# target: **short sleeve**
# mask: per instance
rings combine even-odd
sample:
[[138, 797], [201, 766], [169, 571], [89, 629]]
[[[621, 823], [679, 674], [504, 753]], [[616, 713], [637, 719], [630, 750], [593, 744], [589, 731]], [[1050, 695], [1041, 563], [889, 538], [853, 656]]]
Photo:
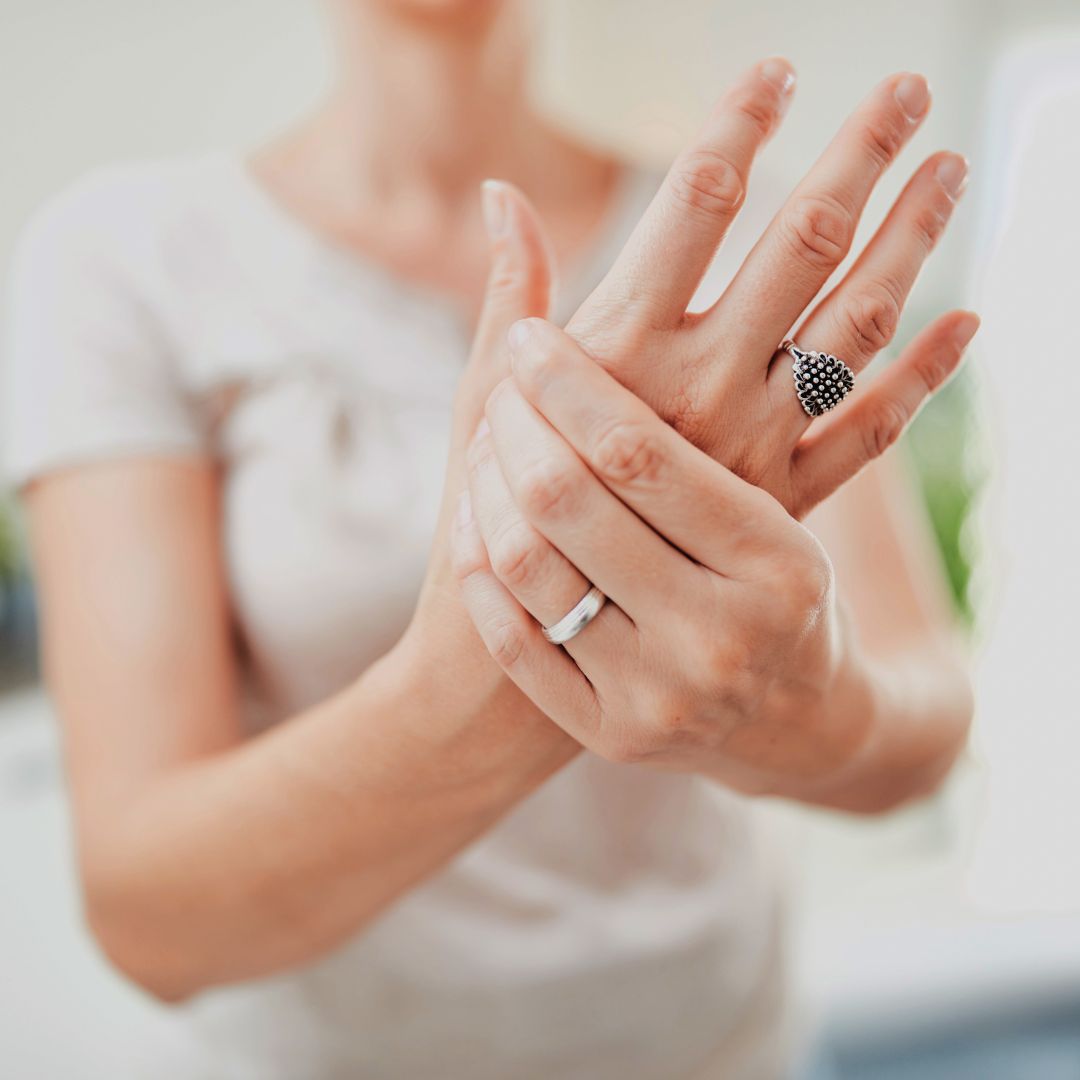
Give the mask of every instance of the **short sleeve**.
[[97, 178], [83, 183], [46, 206], [24, 228], [11, 266], [0, 390], [0, 458], [7, 481], [17, 486], [49, 471], [91, 461], [148, 454], [200, 454], [206, 448], [201, 426], [176, 377], [166, 338], [144, 286], [153, 277], [152, 248], [147, 242], [145, 216], [114, 180]]

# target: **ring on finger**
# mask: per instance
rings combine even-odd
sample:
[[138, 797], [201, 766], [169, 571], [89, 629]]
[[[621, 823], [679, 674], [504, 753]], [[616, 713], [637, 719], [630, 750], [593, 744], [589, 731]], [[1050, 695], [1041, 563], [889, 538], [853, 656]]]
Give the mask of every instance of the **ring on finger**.
[[821, 415], [838, 405], [854, 387], [855, 374], [850, 367], [834, 355], [818, 351], [801, 349], [792, 339], [785, 339], [778, 348], [789, 353], [795, 359], [792, 368], [797, 398], [807, 415], [813, 418]]
[[606, 595], [598, 588], [593, 585], [577, 604], [564, 616], [553, 624], [541, 628], [547, 642], [557, 645], [562, 645], [570, 641], [584, 630], [600, 612], [606, 603]]

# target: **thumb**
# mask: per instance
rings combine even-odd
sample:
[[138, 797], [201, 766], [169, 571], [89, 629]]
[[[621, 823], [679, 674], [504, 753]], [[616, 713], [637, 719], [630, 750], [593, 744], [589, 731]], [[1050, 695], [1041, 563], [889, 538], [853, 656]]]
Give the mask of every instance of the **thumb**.
[[554, 278], [554, 263], [543, 225], [531, 203], [521, 191], [508, 182], [489, 180], [482, 185], [482, 208], [489, 244], [491, 266], [469, 366], [469, 378], [481, 404], [495, 384], [509, 373], [507, 335], [512, 324], [522, 318], [548, 316], [552, 297]]
[[[488, 180], [482, 187], [482, 210], [489, 243], [491, 266], [470, 358], [459, 385], [454, 409], [453, 432], [448, 458], [443, 504], [437, 536], [445, 537], [464, 483], [466, 447], [483, 413], [485, 402], [493, 387], [509, 374], [508, 330], [519, 319], [548, 315], [553, 285], [553, 261], [542, 224], [530, 201], [515, 187], [507, 182]], [[440, 556], [429, 566], [429, 583], [446, 584], [455, 598], [458, 594], [448, 562], [448, 544], [435, 541]]]

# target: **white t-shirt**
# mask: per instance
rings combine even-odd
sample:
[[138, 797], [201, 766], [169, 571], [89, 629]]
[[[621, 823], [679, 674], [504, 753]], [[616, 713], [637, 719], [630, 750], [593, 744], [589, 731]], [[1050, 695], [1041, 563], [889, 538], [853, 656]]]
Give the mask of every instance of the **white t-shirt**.
[[[450, 303], [326, 242], [279, 209], [235, 156], [217, 155], [98, 172], [52, 203], [27, 228], [15, 263], [3, 402], [6, 469], [15, 483], [74, 462], [162, 453], [212, 456], [224, 469], [224, 548], [252, 706], [259, 723], [275, 722], [338, 690], [392, 645], [411, 617], [427, 557], [442, 484], [452, 395], [467, 353], [470, 329]], [[267, 1080], [675, 1080], [686, 1077], [769, 1077], [783, 1071], [783, 981], [775, 889], [755, 840], [748, 804], [704, 779], [613, 765], [584, 753], [452, 863], [330, 958], [290, 974], [208, 993], [186, 1007], [193, 1034], [181, 1060], [157, 1061], [154, 1076]], [[565, 318], [597, 282], [656, 185], [646, 173], [629, 173], [593, 258], [574, 275], [561, 306]]]

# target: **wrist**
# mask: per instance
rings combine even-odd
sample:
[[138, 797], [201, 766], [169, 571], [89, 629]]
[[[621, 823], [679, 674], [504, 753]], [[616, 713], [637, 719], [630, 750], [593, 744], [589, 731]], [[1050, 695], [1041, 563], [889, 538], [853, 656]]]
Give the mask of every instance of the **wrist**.
[[777, 702], [795, 728], [805, 734], [801, 750], [791, 760], [788, 768], [769, 785], [769, 794], [815, 804], [834, 805], [837, 792], [845, 791], [855, 777], [862, 775], [877, 751], [882, 714], [879, 687], [864, 655], [841, 622], [839, 630], [829, 647], [832, 655], [826, 671], [816, 679], [787, 687]]
[[836, 767], [827, 780], [833, 787], [842, 787], [854, 776], [864, 771], [877, 752], [882, 729], [883, 707], [878, 675], [845, 626], [842, 649], [829, 687], [820, 704], [822, 725], [834, 732], [837, 748]]
[[868, 653], [853, 641], [847, 644], [826, 709], [829, 721], [844, 731], [849, 754], [808, 796], [813, 802], [859, 813], [876, 813], [890, 810], [907, 801], [931, 795], [944, 780], [964, 744], [972, 710], [970, 687], [964, 668], [951, 662], [944, 650], [924, 647], [883, 657]]
[[394, 649], [380, 663], [402, 716], [417, 718], [421, 735], [427, 742], [438, 741], [454, 761], [463, 762], [466, 770], [489, 778], [497, 788], [529, 788], [537, 785], [580, 753], [582, 747], [531, 703], [492, 661], [460, 604], [444, 605], [441, 615], [433, 604], [422, 605], [412, 623]]

